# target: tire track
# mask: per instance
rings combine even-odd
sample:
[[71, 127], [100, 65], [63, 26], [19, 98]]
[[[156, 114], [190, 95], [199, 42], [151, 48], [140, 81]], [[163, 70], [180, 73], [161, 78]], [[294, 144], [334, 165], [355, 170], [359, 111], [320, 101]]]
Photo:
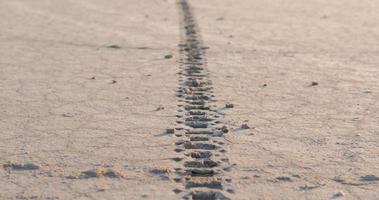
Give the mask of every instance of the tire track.
[[194, 18], [191, 8], [187, 0], [179, 0], [179, 5], [182, 16], [182, 38], [179, 47], [181, 58], [180, 60], [179, 85], [177, 92], [177, 96], [179, 104], [176, 133], [177, 139], [175, 151], [180, 155], [174, 160], [184, 166], [176, 169], [176, 178], [173, 180], [184, 184], [185, 192], [178, 190], [174, 191], [182, 195], [184, 199], [203, 200], [226, 200], [231, 199], [226, 196], [226, 192], [235, 193], [231, 185], [232, 180], [226, 177], [226, 172], [230, 170], [230, 166], [229, 161], [225, 154], [223, 135], [229, 131], [218, 119], [223, 116], [218, 113], [213, 103], [216, 102], [211, 81], [206, 66], [206, 49], [203, 45], [200, 38], [199, 29]]

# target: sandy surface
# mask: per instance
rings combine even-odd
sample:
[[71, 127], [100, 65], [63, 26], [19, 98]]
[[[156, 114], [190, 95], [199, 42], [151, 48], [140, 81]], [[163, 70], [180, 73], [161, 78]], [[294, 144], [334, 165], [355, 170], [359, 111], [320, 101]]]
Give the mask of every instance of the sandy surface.
[[[174, 151], [176, 138], [163, 134], [165, 129], [175, 127], [177, 109], [175, 91], [178, 84], [178, 45], [180, 38], [180, 14], [176, 0], [159, 1], [155, 0], [65, 0], [0, 0], [0, 158], [0, 199], [179, 199], [172, 190], [183, 186], [171, 180], [170, 173], [155, 174], [150, 171], [170, 171], [177, 165], [169, 159], [176, 155]], [[379, 85], [378, 53], [379, 23], [379, 3], [374, 1], [280, 0], [211, 0], [207, 1], [193, 0], [191, 4], [201, 32], [204, 44], [210, 48], [207, 52], [208, 67], [219, 107], [230, 101], [235, 108], [225, 110], [225, 116], [221, 121], [232, 130], [226, 136], [226, 155], [235, 166], [226, 175], [232, 178], [235, 194], [227, 194], [232, 199], [358, 199], [376, 200], [379, 196], [379, 180], [362, 180], [366, 177], [379, 177], [378, 99]], [[85, 172], [96, 169], [99, 177], [92, 177]], [[248, 130], [237, 129], [245, 122], [252, 128]], [[173, 54], [173, 59], [163, 59], [166, 54]], [[116, 44], [121, 48], [108, 48]], [[312, 80], [319, 84], [311, 86]]]

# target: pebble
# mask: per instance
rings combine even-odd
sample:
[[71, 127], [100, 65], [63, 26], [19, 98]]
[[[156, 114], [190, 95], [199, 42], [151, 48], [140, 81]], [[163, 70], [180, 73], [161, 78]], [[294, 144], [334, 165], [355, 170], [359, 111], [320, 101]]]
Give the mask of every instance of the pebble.
[[61, 115], [64, 117], [71, 117], [75, 116], [71, 113], [65, 113]]
[[311, 86], [316, 86], [320, 83], [313, 81], [312, 81], [311, 84]]
[[156, 110], [157, 111], [164, 110], [164, 106], [158, 106]]
[[250, 129], [250, 127], [246, 124], [242, 124], [241, 127], [241, 129]]
[[121, 47], [117, 45], [110, 45], [106, 47], [114, 49], [120, 49]]
[[167, 59], [171, 59], [173, 56], [169, 54], [167, 55], [165, 55], [164, 58]]
[[225, 106], [225, 108], [233, 108], [234, 106], [234, 104], [230, 103], [226, 103]]
[[111, 84], [114, 84], [118, 82], [116, 80], [112, 80]]
[[229, 131], [227, 127], [225, 126], [224, 125], [221, 129], [224, 133], [228, 133]]
[[345, 196], [344, 192], [342, 191], [340, 191], [336, 193], [332, 196], [332, 198], [336, 198]]
[[292, 181], [292, 179], [290, 177], [286, 176], [280, 176], [275, 178], [278, 180], [283, 181]]
[[362, 176], [360, 178], [361, 181], [368, 181], [366, 182], [373, 181], [379, 181], [379, 177], [378, 177], [374, 175], [370, 175], [372, 174], [368, 175]]

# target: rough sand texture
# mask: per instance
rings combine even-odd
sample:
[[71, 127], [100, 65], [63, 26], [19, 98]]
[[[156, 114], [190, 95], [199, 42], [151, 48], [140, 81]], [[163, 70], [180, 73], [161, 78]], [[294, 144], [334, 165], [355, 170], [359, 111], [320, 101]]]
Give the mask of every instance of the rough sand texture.
[[[177, 67], [174, 59], [164, 59], [165, 54], [177, 54], [178, 31], [177, 8], [175, 2], [140, 0], [131, 1], [117, 0], [109, 1], [93, 0], [83, 1], [13, 0], [0, 2], [0, 43], [2, 47], [0, 51], [0, 133], [0, 166], [8, 163], [19, 164], [32, 163], [41, 167], [37, 170], [0, 170], [0, 199], [91, 199], [139, 199], [145, 195], [147, 199], [173, 199], [174, 195], [169, 188], [173, 188], [171, 181], [162, 181], [160, 177], [151, 175], [149, 171], [156, 168], [169, 168], [173, 162], [167, 159], [173, 155], [172, 146], [173, 138], [159, 136], [165, 129], [174, 126], [176, 109], [174, 91], [177, 83], [176, 76]], [[85, 171], [99, 168], [109, 168], [125, 175], [120, 178], [106, 178], [72, 179]], [[119, 45], [121, 49], [107, 48], [108, 45]], [[164, 106], [163, 110], [155, 111], [160, 106]]]
[[[163, 133], [165, 129], [175, 127], [177, 105], [175, 91], [178, 84], [178, 44], [180, 36], [180, 15], [176, 0], [64, 0], [0, 0], [0, 127], [0, 199], [179, 199], [171, 190], [183, 186], [171, 180], [171, 171], [176, 164], [169, 159], [177, 155], [174, 151], [176, 138]], [[235, 108], [223, 110], [226, 115], [222, 120], [231, 130], [227, 135], [226, 155], [235, 166], [227, 175], [231, 177], [235, 193], [228, 195], [233, 199], [334, 199], [355, 199], [374, 200], [379, 198], [379, 181], [372, 178], [379, 175], [379, 139], [378, 134], [379, 114], [379, 71], [378, 67], [379, 3], [375, 1], [279, 0], [192, 0], [191, 4], [202, 34], [203, 43], [211, 48], [207, 51], [208, 68], [220, 109], [227, 102], [233, 103]], [[246, 122], [252, 129], [244, 130], [238, 129]], [[170, 60], [163, 57], [167, 54], [174, 55]], [[116, 44], [121, 48], [108, 48]]]
[[[237, 131], [226, 136], [231, 140], [229, 159], [237, 164], [232, 173], [237, 199], [328, 199], [341, 190], [345, 193], [343, 199], [368, 199], [373, 200], [379, 198], [379, 181], [362, 182], [359, 177], [371, 174], [379, 176], [379, 140], [378, 136], [379, 108], [378, 93], [379, 61], [378, 52], [379, 16], [376, 12], [379, 8], [379, 3], [350, 0], [346, 1], [309, 1], [293, 0], [245, 1], [241, 0], [203, 1], [193, 1], [200, 26], [203, 32], [204, 40], [211, 48], [208, 52], [208, 60], [216, 94], [219, 98], [219, 103], [229, 101], [235, 104], [235, 108], [226, 110], [225, 123], [232, 127], [238, 128], [245, 119], [254, 129], [247, 131]], [[292, 181], [281, 181], [275, 178], [287, 175]], [[311, 86], [312, 81], [318, 82], [318, 86]]]

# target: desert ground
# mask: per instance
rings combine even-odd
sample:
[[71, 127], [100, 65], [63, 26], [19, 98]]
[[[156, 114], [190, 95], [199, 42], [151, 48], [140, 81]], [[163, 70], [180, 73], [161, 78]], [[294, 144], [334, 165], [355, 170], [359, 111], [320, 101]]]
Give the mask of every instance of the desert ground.
[[[344, 199], [379, 200], [379, 2], [371, 0], [206, 0], [0, 0], [0, 130], [0, 200], [99, 200], [168, 199], [307, 200]], [[206, 80], [203, 97], [213, 97], [206, 103], [217, 120], [209, 137], [208, 148], [222, 148], [212, 156], [219, 156], [222, 161], [215, 162], [217, 172], [211, 185], [189, 184], [193, 177], [180, 172], [188, 170], [188, 154], [195, 143], [186, 142], [188, 131], [201, 130], [196, 127], [189, 128], [183, 122], [190, 101], [185, 98], [194, 96], [196, 87], [186, 85], [193, 75], [189, 70], [196, 61], [198, 65], [199, 80]], [[219, 133], [217, 126], [226, 127], [227, 131]], [[204, 192], [194, 194], [195, 189]]]

